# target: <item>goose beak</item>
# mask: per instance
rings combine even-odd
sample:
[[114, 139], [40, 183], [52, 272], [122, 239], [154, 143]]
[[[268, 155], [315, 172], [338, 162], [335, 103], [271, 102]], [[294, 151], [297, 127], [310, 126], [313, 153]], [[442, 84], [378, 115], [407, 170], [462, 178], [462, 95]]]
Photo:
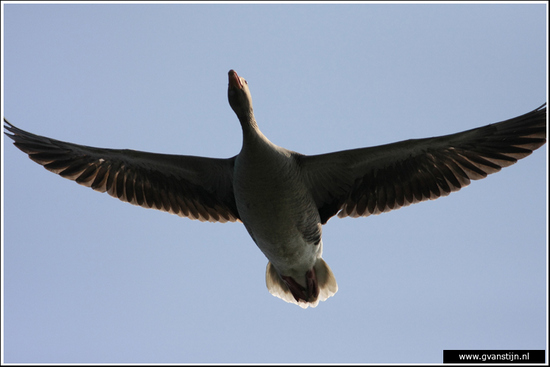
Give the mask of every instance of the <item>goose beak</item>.
[[228, 74], [229, 76], [229, 86], [233, 88], [242, 89], [243, 86], [242, 85], [240, 78], [237, 73], [233, 70], [230, 70]]

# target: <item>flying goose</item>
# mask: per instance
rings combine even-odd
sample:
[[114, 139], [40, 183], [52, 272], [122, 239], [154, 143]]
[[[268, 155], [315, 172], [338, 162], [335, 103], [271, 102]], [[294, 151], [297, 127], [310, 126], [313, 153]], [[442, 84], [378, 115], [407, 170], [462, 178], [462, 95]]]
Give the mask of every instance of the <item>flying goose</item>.
[[413, 139], [385, 145], [307, 156], [275, 145], [260, 131], [254, 116], [250, 91], [246, 80], [230, 69], [228, 92], [229, 104], [239, 119], [243, 134], [242, 149], [238, 155], [224, 159], [150, 153], [132, 150], [105, 149], [74, 144], [36, 135], [17, 128], [5, 119], [6, 134], [14, 141], [14, 145], [48, 170], [96, 190], [129, 203], [203, 221], [220, 222], [242, 222], [257, 245], [269, 260], [266, 271], [266, 285], [272, 295], [305, 308], [314, 306], [335, 294], [338, 288], [333, 272], [322, 258], [322, 227], [333, 215], [359, 217], [391, 211], [412, 204], [445, 196], [466, 186], [473, 180], [481, 179], [529, 155], [546, 142], [546, 103], [526, 114], [504, 121], [454, 134], [424, 139]]

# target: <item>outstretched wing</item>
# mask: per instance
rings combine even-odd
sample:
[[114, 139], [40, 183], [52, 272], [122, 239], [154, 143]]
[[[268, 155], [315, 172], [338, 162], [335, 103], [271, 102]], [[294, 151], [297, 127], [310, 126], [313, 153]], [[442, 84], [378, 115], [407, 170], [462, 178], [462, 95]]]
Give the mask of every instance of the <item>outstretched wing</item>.
[[232, 182], [234, 158], [218, 159], [190, 156], [159, 154], [128, 150], [103, 149], [74, 144], [36, 135], [17, 128], [5, 119], [5, 128], [13, 134], [5, 133], [13, 140], [16, 147], [28, 154], [31, 159], [54, 173], [100, 192], [106, 192], [113, 197], [129, 203], [147, 208], [157, 209], [188, 218], [214, 222], [238, 221], [239, 217], [234, 197]]
[[504, 121], [454, 134], [431, 138], [410, 140], [379, 146], [311, 156], [302, 156], [298, 158], [306, 178], [306, 183], [317, 205], [323, 225], [333, 215], [357, 217], [386, 212], [426, 200], [432, 200], [446, 195], [470, 184], [470, 180], [481, 179], [506, 167], [529, 155], [546, 142], [546, 103], [542, 106], [526, 114]]

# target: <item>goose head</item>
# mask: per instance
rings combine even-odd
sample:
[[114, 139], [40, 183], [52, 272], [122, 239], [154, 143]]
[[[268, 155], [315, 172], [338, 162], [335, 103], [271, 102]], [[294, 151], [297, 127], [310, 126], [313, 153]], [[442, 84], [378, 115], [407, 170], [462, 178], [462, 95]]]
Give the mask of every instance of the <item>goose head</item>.
[[255, 125], [254, 118], [251, 94], [246, 80], [238, 75], [233, 69], [228, 72], [229, 77], [228, 96], [229, 104], [239, 119], [244, 128], [245, 125]]

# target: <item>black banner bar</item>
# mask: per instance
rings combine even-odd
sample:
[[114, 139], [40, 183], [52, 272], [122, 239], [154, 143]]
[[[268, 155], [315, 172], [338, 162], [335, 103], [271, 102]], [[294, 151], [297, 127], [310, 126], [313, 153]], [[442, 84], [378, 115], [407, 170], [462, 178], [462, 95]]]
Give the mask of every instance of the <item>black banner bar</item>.
[[443, 350], [443, 363], [514, 363], [545, 363], [545, 350]]

